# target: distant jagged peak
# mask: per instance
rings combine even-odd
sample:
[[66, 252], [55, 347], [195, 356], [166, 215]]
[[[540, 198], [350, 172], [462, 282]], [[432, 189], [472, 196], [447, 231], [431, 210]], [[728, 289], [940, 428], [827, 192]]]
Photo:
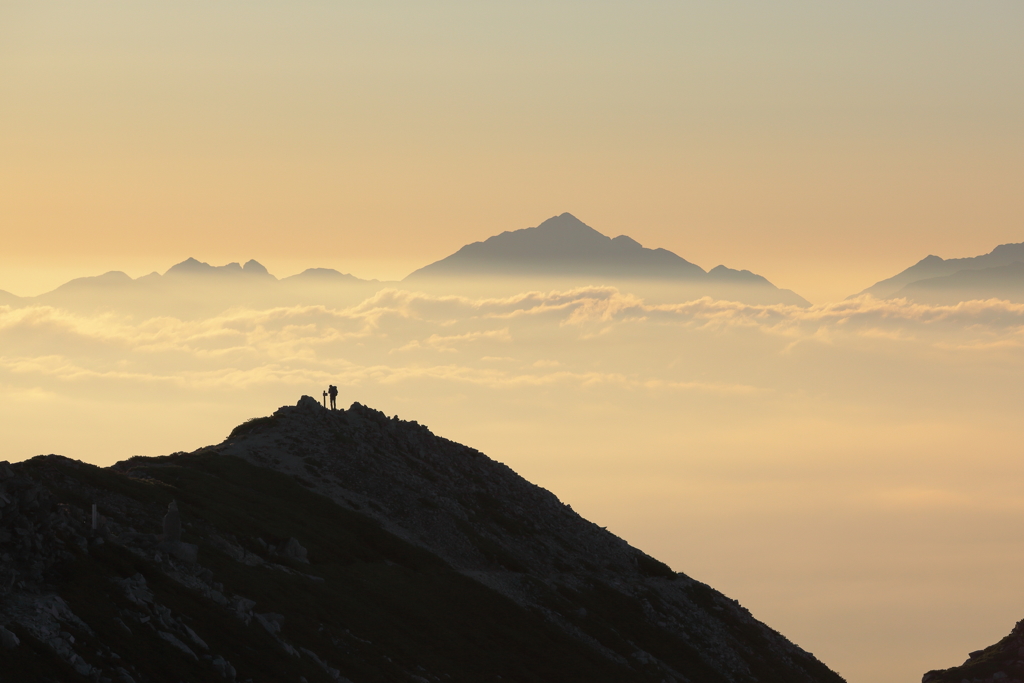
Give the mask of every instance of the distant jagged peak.
[[[1008, 259], [1014, 261], [1019, 261], [1024, 260], [1024, 242], [1020, 243], [1010, 243], [999, 245], [990, 253], [994, 260], [1005, 261]], [[998, 265], [1006, 265], [1004, 262]]]
[[522, 247], [541, 247], [545, 249], [555, 248], [555, 252], [545, 252], [548, 256], [559, 255], [562, 250], [570, 251], [586, 246], [607, 248], [611, 246], [620, 247], [641, 246], [635, 241], [623, 234], [614, 240], [587, 225], [570, 213], [563, 213], [546, 220], [534, 227], [502, 232], [483, 241], [466, 245], [460, 252], [467, 250], [473, 251], [480, 247], [489, 247], [507, 248], [515, 246]]
[[242, 266], [242, 271], [247, 274], [262, 276], [271, 276], [267, 269], [261, 264], [253, 259], [251, 259]]
[[254, 260], [247, 261], [244, 266], [235, 261], [222, 266], [214, 266], [190, 257], [184, 261], [174, 265], [163, 274], [170, 277], [183, 276], [237, 276], [241, 275], [275, 279], [262, 264]]
[[570, 213], [563, 213], [546, 220], [535, 227], [503, 232], [482, 241], [468, 244], [449, 256], [414, 272], [406, 278], [414, 280], [427, 277], [495, 276], [596, 276], [600, 277], [689, 279], [704, 277], [705, 271], [666, 249], [647, 249], [629, 236], [621, 235], [613, 239], [587, 225]]
[[377, 280], [364, 280], [353, 275], [329, 268], [316, 267], [307, 269], [298, 274], [282, 278], [282, 282], [310, 284], [330, 284], [344, 282], [350, 283], [355, 282], [377, 282]]
[[534, 228], [528, 228], [525, 230], [534, 230], [540, 232], [546, 231], [551, 232], [590, 236], [599, 236], [606, 240], [611, 238], [609, 238], [593, 228], [587, 225], [570, 213], [566, 212], [559, 215], [549, 218]]
[[1016, 262], [1024, 261], [1024, 242], [1003, 244], [994, 248], [991, 252], [977, 256], [945, 259], [935, 255], [930, 255], [911, 266], [891, 277], [880, 281], [868, 288], [848, 298], [869, 294], [879, 298], [887, 298], [900, 295], [901, 290], [906, 286], [929, 279], [949, 276], [964, 270], [978, 270], [1011, 265]]

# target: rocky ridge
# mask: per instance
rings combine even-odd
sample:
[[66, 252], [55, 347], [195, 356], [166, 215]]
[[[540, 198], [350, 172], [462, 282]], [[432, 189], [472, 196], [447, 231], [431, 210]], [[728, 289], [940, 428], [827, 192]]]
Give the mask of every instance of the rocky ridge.
[[1018, 622], [1007, 636], [992, 646], [969, 653], [968, 657], [962, 665], [942, 670], [933, 670], [923, 674], [922, 683], [1024, 683], [1024, 620]]
[[475, 450], [436, 436], [425, 427], [355, 404], [348, 410], [331, 411], [307, 396], [297, 404], [242, 424], [220, 445], [159, 458], [137, 458], [103, 469], [53, 455], [0, 467], [0, 680], [175, 681], [179, 680], [410, 681], [842, 681], [840, 677], [717, 591], [662, 564], [573, 512], [554, 496]]

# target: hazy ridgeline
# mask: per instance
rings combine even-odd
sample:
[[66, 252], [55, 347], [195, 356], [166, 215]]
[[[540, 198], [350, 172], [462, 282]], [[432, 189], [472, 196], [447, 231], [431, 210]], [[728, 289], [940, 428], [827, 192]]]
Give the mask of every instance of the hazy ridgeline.
[[852, 681], [914, 680], [927, 669], [958, 664], [968, 650], [996, 641], [1022, 613], [1024, 595], [1014, 571], [1024, 557], [1018, 412], [1024, 392], [1024, 305], [991, 300], [942, 307], [863, 297], [825, 306], [752, 305], [705, 298], [692, 300], [670, 287], [549, 287], [500, 296], [522, 282], [492, 282], [485, 291], [454, 296], [362, 282], [295, 283], [261, 292], [256, 272], [244, 300], [228, 289], [205, 288], [99, 306], [95, 297], [53, 305], [24, 300], [0, 308], [0, 420], [8, 459], [55, 452], [105, 465], [137, 453], [158, 454], [219, 442], [227, 426], [337, 384], [342, 405], [356, 400], [428, 425], [436, 432], [478, 448], [552, 491], [588, 517], [670, 564], [738, 598], [758, 615]]

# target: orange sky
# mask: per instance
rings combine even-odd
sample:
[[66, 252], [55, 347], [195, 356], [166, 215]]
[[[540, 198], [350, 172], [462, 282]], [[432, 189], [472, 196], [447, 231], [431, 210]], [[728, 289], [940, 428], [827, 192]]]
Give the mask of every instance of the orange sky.
[[376, 278], [397, 278], [472, 241], [569, 211], [607, 235], [628, 234], [647, 246], [667, 248], [700, 265], [748, 268], [817, 302], [842, 298], [933, 253], [946, 257], [983, 254], [999, 243], [1024, 241], [1024, 40], [1024, 8], [1018, 3], [862, 3], [838, 8], [790, 2], [757, 8], [725, 2], [710, 8], [682, 3], [469, 3], [348, 5], [274, 2], [161, 5], [113, 2], [101, 6], [35, 2], [0, 6], [0, 289], [35, 295], [72, 277], [119, 268], [136, 277], [192, 256], [215, 263], [256, 258], [280, 276], [321, 265]]
[[[379, 279], [396, 278], [495, 233], [531, 226], [566, 210], [603, 233], [671, 250], [707, 269], [720, 264], [754, 271], [818, 304], [841, 299], [930, 255], [973, 256], [1024, 238], [1024, 8], [1020, 0], [825, 3], [655, 2], [285, 2], [72, 3], [0, 2], [0, 290], [35, 295], [76, 277], [121, 269], [136, 277], [192, 257], [215, 264], [256, 259], [282, 277], [316, 265]], [[725, 591], [857, 683], [908, 681], [998, 640], [1024, 613], [1020, 427], [1024, 307], [992, 301], [948, 308], [874, 302], [772, 310], [704, 301], [646, 310], [633, 300], [605, 320], [574, 319], [561, 299], [582, 311], [618, 292], [544, 294], [562, 302], [535, 316], [481, 315], [479, 301], [412, 302], [399, 292], [344, 311], [312, 307], [229, 311], [204, 321], [0, 306], [0, 430], [12, 461], [52, 451], [96, 462], [197, 447], [220, 440], [233, 425], [335, 382], [349, 399], [415, 420], [507, 463], [630, 541]]]

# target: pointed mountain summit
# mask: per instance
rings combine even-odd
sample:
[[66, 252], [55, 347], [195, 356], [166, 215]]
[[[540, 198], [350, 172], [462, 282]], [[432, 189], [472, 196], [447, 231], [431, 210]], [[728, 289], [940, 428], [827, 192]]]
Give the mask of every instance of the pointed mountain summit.
[[457, 287], [459, 283], [486, 283], [500, 280], [529, 281], [529, 286], [565, 286], [567, 282], [576, 285], [623, 284], [645, 296], [654, 294], [654, 288], [675, 287], [675, 296], [728, 298], [754, 304], [781, 303], [808, 306], [808, 302], [791, 291], [779, 289], [765, 278], [746, 270], [736, 270], [719, 265], [709, 272], [664, 248], [648, 249], [627, 235], [610, 238], [587, 225], [571, 214], [564, 213], [546, 220], [536, 227], [504, 232], [482, 241], [466, 245], [453, 254], [413, 272], [402, 281], [421, 286], [436, 283]]
[[515, 276], [543, 275], [560, 277], [583, 276], [599, 276], [628, 279], [647, 278], [692, 280], [707, 276], [703, 269], [665, 249], [648, 249], [626, 235], [609, 238], [567, 212], [547, 220], [536, 227], [507, 232], [465, 246], [450, 256], [413, 272], [405, 280], [412, 281], [430, 277], [490, 276], [496, 275]]
[[135, 457], [106, 469], [51, 455], [12, 465], [0, 462], [0, 493], [6, 502], [0, 522], [0, 635], [4, 680], [284, 681], [384, 683], [393, 681], [651, 683], [842, 683], [840, 676], [716, 590], [672, 569], [580, 516], [553, 495], [480, 452], [434, 435], [428, 428], [354, 403], [348, 410], [329, 410], [307, 395], [296, 404], [240, 425], [219, 445], [157, 458]]

